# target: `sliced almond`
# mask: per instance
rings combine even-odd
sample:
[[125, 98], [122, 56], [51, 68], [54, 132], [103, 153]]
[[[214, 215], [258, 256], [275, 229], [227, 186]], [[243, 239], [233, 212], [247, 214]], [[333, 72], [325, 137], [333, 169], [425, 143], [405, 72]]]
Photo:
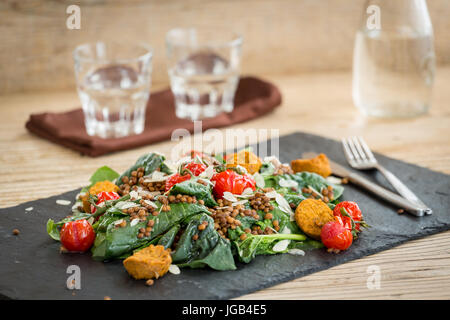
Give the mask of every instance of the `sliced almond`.
[[286, 250], [287, 249], [290, 242], [291, 241], [286, 239], [278, 242], [272, 247], [272, 250], [275, 252], [282, 252]]
[[60, 199], [56, 200], [56, 203], [59, 205], [70, 205], [71, 203], [71, 201], [67, 200]]
[[181, 272], [180, 268], [176, 265], [175, 264], [171, 264], [169, 267], [169, 272], [175, 275], [177, 275], [181, 273]]

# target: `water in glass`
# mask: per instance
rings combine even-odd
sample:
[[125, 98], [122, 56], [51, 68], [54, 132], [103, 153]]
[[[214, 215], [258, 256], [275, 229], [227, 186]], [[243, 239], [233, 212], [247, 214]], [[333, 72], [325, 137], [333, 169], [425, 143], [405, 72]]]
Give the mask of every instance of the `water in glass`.
[[134, 69], [123, 65], [110, 65], [110, 66], [99, 68], [87, 74], [81, 81], [78, 86], [78, 91], [85, 116], [85, 124], [88, 135], [96, 135], [104, 138], [113, 137], [123, 137], [132, 134], [139, 134], [143, 132], [145, 123], [145, 114], [146, 106], [149, 96], [149, 86], [147, 81], [138, 75]]
[[85, 127], [88, 135], [104, 138], [118, 138], [142, 133], [145, 125], [146, 106], [149, 98], [151, 82], [151, 73], [152, 49], [145, 44], [139, 44], [113, 41], [107, 42], [100, 41], [93, 43], [79, 45], [74, 51], [75, 72], [78, 92], [82, 105], [85, 121]]
[[175, 97], [176, 105], [176, 115], [180, 118], [188, 118], [195, 120], [206, 118], [213, 117], [223, 111], [230, 112], [233, 108], [233, 101], [234, 95], [238, 81], [238, 74], [236, 70], [231, 69], [227, 60], [213, 53], [197, 53], [179, 62], [172, 68], [168, 70], [170, 78], [172, 91]]

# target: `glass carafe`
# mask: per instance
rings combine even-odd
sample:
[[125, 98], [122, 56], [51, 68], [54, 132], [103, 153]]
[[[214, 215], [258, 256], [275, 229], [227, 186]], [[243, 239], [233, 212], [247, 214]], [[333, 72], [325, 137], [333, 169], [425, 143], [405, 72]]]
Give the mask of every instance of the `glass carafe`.
[[362, 22], [356, 36], [353, 61], [353, 99], [355, 104], [365, 115], [377, 117], [411, 117], [426, 113], [430, 106], [431, 96], [435, 70], [435, 58], [433, 40], [433, 30], [425, 0], [370, 0], [365, 3]]

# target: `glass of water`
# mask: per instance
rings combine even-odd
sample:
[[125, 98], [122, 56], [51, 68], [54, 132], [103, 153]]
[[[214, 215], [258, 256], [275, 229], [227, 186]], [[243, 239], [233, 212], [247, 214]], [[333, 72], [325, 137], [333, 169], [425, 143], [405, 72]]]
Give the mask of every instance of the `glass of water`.
[[435, 58], [433, 42], [433, 31], [425, 0], [369, 0], [364, 7], [363, 17], [361, 26], [356, 35], [353, 63], [353, 99], [356, 106], [366, 115], [377, 117], [410, 117], [426, 113], [431, 103], [431, 92], [434, 80], [435, 66]]
[[91, 136], [97, 136], [103, 138], [117, 138], [142, 133], [145, 126], [145, 120], [146, 106], [149, 98], [151, 82], [152, 60], [152, 49], [145, 44], [133, 44], [113, 42], [97, 42], [78, 46], [73, 52], [77, 88], [85, 118], [85, 125], [87, 133]]
[[167, 61], [171, 87], [175, 99], [176, 113], [177, 117], [195, 120], [214, 117], [222, 112], [231, 112], [234, 106], [233, 102], [236, 89], [238, 84], [242, 41], [241, 36], [227, 29], [206, 28], [201, 30], [195, 29], [173, 29], [168, 32], [166, 38]]

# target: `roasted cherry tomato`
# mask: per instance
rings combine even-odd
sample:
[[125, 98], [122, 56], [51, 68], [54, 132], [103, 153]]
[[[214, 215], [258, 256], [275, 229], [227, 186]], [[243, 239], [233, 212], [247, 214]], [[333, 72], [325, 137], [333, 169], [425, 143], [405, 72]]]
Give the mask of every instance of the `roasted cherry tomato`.
[[184, 168], [185, 169], [189, 170], [194, 176], [199, 176], [202, 172], [206, 170], [207, 166], [203, 164], [201, 164], [192, 162], [185, 165]]
[[[337, 204], [333, 210], [334, 217], [339, 217], [338, 221], [341, 221], [344, 227], [352, 231], [352, 218], [354, 222], [362, 222], [362, 215], [361, 211], [356, 203], [351, 201], [344, 201]], [[360, 231], [361, 223], [355, 223], [354, 226], [355, 229], [358, 233]], [[343, 207], [348, 214], [348, 216], [344, 215], [341, 209], [342, 209]]]
[[215, 182], [215, 185], [213, 189], [214, 195], [218, 198], [222, 198], [224, 192], [230, 192], [233, 194], [241, 194], [246, 188], [256, 189], [256, 183], [253, 179], [246, 175], [241, 175], [231, 170], [227, 170], [222, 172], [221, 172], [214, 175], [210, 180]]
[[80, 252], [84, 252], [88, 250], [92, 245], [94, 241], [95, 237], [95, 233], [90, 223], [87, 220], [83, 219], [65, 223], [62, 228], [60, 234], [60, 240], [62, 244], [67, 250], [71, 251]]
[[182, 176], [178, 173], [176, 173], [172, 175], [166, 180], [165, 186], [165, 190], [166, 192], [170, 190], [172, 187], [172, 186], [176, 184], [190, 179], [192, 175], [188, 174]]
[[[97, 199], [96, 205], [100, 205], [99, 204], [108, 200], [115, 200], [120, 198], [120, 196], [118, 193], [114, 192], [106, 192], [104, 191], [97, 194]], [[92, 214], [96, 212], [96, 208], [92, 205], [91, 206], [91, 212]]]
[[342, 250], [348, 249], [351, 245], [353, 240], [353, 236], [350, 230], [346, 228], [338, 221], [332, 221], [327, 223], [322, 227], [321, 234], [321, 239], [323, 244], [328, 248]]

